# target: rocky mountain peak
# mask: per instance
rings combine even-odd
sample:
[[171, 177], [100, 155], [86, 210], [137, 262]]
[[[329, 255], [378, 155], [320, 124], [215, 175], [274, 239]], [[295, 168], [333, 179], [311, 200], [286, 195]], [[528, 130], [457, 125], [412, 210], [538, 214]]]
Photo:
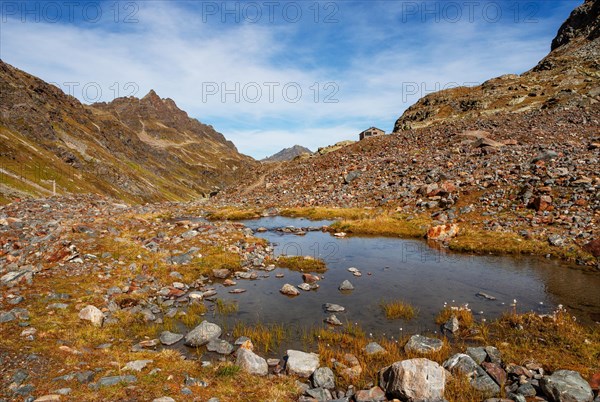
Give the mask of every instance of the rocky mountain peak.
[[551, 49], [554, 50], [564, 45], [569, 43], [578, 38], [585, 38], [589, 40], [593, 40], [600, 37], [600, 1], [596, 0], [587, 0], [574, 10], [560, 28], [552, 43]]

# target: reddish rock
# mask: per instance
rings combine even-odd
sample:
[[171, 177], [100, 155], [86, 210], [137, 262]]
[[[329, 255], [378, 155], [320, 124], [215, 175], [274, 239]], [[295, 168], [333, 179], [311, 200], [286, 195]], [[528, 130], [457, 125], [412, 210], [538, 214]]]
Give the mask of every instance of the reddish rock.
[[441, 188], [444, 192], [448, 193], [452, 193], [457, 191], [457, 189], [453, 182], [449, 181], [446, 181], [441, 184]]
[[64, 260], [69, 254], [70, 256], [70, 251], [66, 248], [61, 246], [61, 247], [55, 250], [49, 255], [46, 257], [46, 261], [50, 263], [53, 263]]
[[482, 362], [482, 366], [484, 369], [500, 387], [503, 387], [507, 379], [507, 375], [505, 371], [504, 371], [499, 364], [488, 362]]
[[596, 391], [600, 391], [600, 372], [596, 372], [598, 373], [593, 374], [590, 380], [589, 381], [590, 387], [591, 385], [592, 390]]
[[183, 296], [186, 292], [183, 290], [172, 287], [170, 287], [168, 296], [171, 297], [179, 297]]
[[376, 386], [368, 390], [361, 390], [356, 393], [355, 398], [356, 402], [366, 402], [385, 401], [387, 400], [384, 391], [380, 387]]
[[318, 276], [310, 274], [303, 274], [302, 277], [304, 282], [307, 283], [314, 283], [320, 280], [320, 279]]
[[552, 205], [552, 197], [548, 196], [544, 195], [546, 196], [541, 196], [534, 198], [532, 202], [530, 203], [529, 207], [534, 209], [537, 211], [550, 211], [554, 209]]
[[454, 237], [458, 234], [459, 230], [459, 226], [456, 224], [447, 224], [431, 227], [427, 232], [426, 237], [431, 240], [444, 241], [450, 239]]
[[595, 257], [599, 258], [600, 256], [600, 239], [595, 239], [588, 243], [583, 247], [584, 250], [590, 253]]

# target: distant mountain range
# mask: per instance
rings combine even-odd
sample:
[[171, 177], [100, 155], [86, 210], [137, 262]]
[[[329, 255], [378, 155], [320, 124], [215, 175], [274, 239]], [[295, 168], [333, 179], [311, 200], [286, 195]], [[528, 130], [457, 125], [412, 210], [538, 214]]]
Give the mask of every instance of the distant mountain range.
[[292, 160], [301, 155], [308, 155], [313, 154], [311, 150], [305, 147], [299, 145], [295, 145], [292, 147], [286, 148], [278, 152], [273, 155], [263, 159], [262, 162], [277, 162], [288, 161]]
[[233, 182], [241, 170], [258, 163], [251, 158], [239, 153], [234, 145], [212, 127], [191, 118], [170, 99], [161, 99], [153, 90], [141, 99], [133, 97], [119, 98], [109, 103], [85, 105], [53, 86], [0, 60], [0, 190], [0, 202], [20, 197], [50, 195], [55, 180], [58, 193], [68, 192], [83, 193], [88, 192], [104, 194], [131, 201], [189, 200], [208, 195]]

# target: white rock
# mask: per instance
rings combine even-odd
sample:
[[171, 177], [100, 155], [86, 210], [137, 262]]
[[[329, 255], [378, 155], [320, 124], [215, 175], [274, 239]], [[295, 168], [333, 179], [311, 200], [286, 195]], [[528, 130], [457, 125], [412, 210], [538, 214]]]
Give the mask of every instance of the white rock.
[[286, 369], [289, 374], [307, 378], [311, 376], [314, 371], [319, 367], [319, 355], [314, 353], [308, 353], [300, 351], [294, 350], [287, 350], [287, 355], [288, 357], [286, 365]]
[[96, 307], [92, 305], [88, 305], [79, 312], [79, 318], [83, 320], [87, 320], [97, 327], [101, 327], [104, 319], [103, 313]]

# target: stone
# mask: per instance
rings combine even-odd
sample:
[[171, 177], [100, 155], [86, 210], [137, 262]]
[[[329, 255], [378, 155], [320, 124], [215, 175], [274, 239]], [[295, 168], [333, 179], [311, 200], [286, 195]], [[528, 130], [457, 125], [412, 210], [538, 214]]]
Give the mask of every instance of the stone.
[[591, 241], [583, 246], [583, 249], [597, 258], [600, 258], [600, 239], [596, 239]]
[[487, 356], [487, 353], [483, 347], [468, 347], [465, 353], [469, 356], [478, 364], [480, 364], [484, 362]]
[[525, 396], [526, 397], [532, 397], [536, 396], [536, 389], [530, 383], [526, 383], [519, 386], [516, 392], [521, 395]]
[[339, 326], [343, 325], [341, 321], [334, 315], [336, 314], [330, 314], [324, 321], [327, 323], [334, 326]]
[[61, 395], [57, 394], [49, 394], [40, 397], [34, 400], [34, 402], [56, 402], [61, 400]]
[[413, 335], [405, 345], [404, 350], [408, 353], [419, 353], [423, 354], [427, 353], [436, 352], [442, 349], [443, 345], [443, 341], [439, 339], [434, 338], [430, 338], [420, 335]]
[[288, 374], [306, 378], [310, 377], [319, 366], [319, 355], [314, 353], [310, 353], [294, 350], [287, 350], [286, 356], [287, 354], [286, 369]]
[[502, 363], [500, 351], [495, 347], [491, 346], [487, 346], [483, 349], [485, 350], [487, 355], [487, 359], [491, 362], [499, 365]]
[[221, 279], [225, 279], [230, 275], [230, 271], [228, 269], [224, 268], [222, 269], [213, 269], [213, 276], [216, 278]]
[[264, 376], [268, 375], [268, 365], [265, 359], [257, 355], [249, 349], [241, 348], [236, 351], [236, 364], [243, 370], [253, 375]]
[[108, 386], [112, 386], [116, 385], [120, 383], [133, 383], [137, 382], [137, 377], [130, 375], [122, 375], [118, 376], [111, 376], [103, 377], [97, 382], [97, 386], [100, 387]]
[[215, 352], [219, 354], [225, 355], [229, 355], [233, 352], [234, 348], [230, 343], [225, 340], [217, 339], [211, 339], [206, 346], [208, 351]]
[[376, 342], [371, 342], [364, 347], [365, 351], [367, 355], [372, 355], [380, 353], [386, 353], [386, 350], [380, 345]]
[[387, 395], [399, 399], [403, 401], [414, 402], [426, 400], [442, 400], [444, 396], [444, 392], [446, 379], [446, 371], [437, 363], [424, 358], [417, 358], [408, 360], [400, 361], [394, 363], [390, 366], [383, 369], [379, 372], [379, 383]]
[[297, 286], [298, 288], [305, 291], [309, 291], [311, 290], [311, 286], [307, 283], [302, 283]]
[[217, 325], [204, 320], [195, 328], [187, 334], [185, 336], [185, 345], [195, 347], [202, 346], [208, 343], [211, 339], [216, 338], [220, 336], [222, 332], [221, 328]]
[[387, 401], [385, 393], [380, 387], [376, 386], [368, 390], [358, 390], [354, 396], [356, 402], [382, 402]]
[[500, 365], [500, 364], [489, 362], [483, 362], [481, 365], [488, 375], [501, 387], [503, 387], [507, 380], [507, 375]]
[[341, 291], [349, 291], [354, 290], [354, 286], [348, 280], [344, 280], [339, 286], [338, 289]]
[[552, 197], [545, 195], [543, 196], [536, 197], [529, 203], [529, 208], [535, 209], [537, 211], [549, 211], [553, 210], [552, 201]]
[[104, 319], [103, 312], [96, 307], [92, 305], [88, 305], [79, 312], [79, 319], [90, 321], [94, 326], [101, 327]]
[[545, 376], [541, 379], [540, 384], [541, 388], [544, 393], [551, 401], [558, 402], [589, 402], [593, 401], [594, 396], [591, 388], [587, 381], [581, 377], [578, 372], [570, 370], [558, 370], [549, 376]]
[[314, 283], [320, 280], [319, 276], [314, 275], [306, 273], [302, 275], [303, 281], [306, 283]]
[[350, 172], [344, 176], [344, 180], [345, 184], [349, 184], [353, 181], [360, 177], [362, 173], [361, 171], [356, 171], [356, 170]]
[[5, 323], [13, 321], [17, 318], [16, 317], [12, 312], [0, 312], [0, 323]]
[[174, 344], [180, 341], [184, 336], [181, 334], [173, 333], [169, 331], [163, 331], [160, 335], [159, 339], [162, 344], [165, 345], [169, 346]]
[[322, 388], [314, 388], [306, 390], [308, 391], [305, 393], [319, 402], [324, 402], [329, 401], [333, 398], [329, 390]]
[[560, 235], [556, 234], [553, 234], [548, 236], [548, 243], [553, 246], [558, 247], [563, 246], [565, 243], [565, 238]]
[[156, 398], [151, 401], [153, 402], [176, 402], [174, 398], [164, 396], [162, 397]]
[[345, 310], [345, 308], [344, 307], [337, 304], [327, 303], [323, 305], [323, 308], [328, 312], [344, 312]]
[[448, 331], [452, 333], [456, 333], [459, 329], [460, 325], [458, 319], [454, 316], [453, 316], [444, 324], [443, 328]]
[[284, 284], [280, 290], [281, 293], [288, 296], [296, 296], [300, 294], [300, 293], [295, 287], [291, 285], [286, 283], [287, 284]]
[[458, 235], [459, 231], [459, 226], [456, 224], [447, 224], [443, 225], [435, 226], [429, 228], [426, 235], [427, 239], [439, 241], [445, 241], [450, 239]]
[[313, 387], [318, 388], [330, 389], [330, 390], [335, 388], [335, 376], [333, 372], [330, 368], [326, 367], [320, 367], [315, 370], [312, 375], [312, 381]]
[[14, 286], [22, 282], [31, 282], [32, 278], [32, 272], [23, 270], [21, 271], [15, 271], [9, 272], [4, 275], [0, 278], [0, 285], [8, 287]]
[[153, 362], [153, 360], [137, 360], [135, 361], [131, 361], [126, 364], [124, 368], [126, 370], [131, 370], [140, 372], [149, 364]]
[[461, 374], [468, 378], [472, 387], [485, 394], [491, 396], [498, 394], [500, 392], [500, 388], [492, 378], [467, 354], [455, 354], [443, 363], [443, 367], [450, 371], [453, 374]]

